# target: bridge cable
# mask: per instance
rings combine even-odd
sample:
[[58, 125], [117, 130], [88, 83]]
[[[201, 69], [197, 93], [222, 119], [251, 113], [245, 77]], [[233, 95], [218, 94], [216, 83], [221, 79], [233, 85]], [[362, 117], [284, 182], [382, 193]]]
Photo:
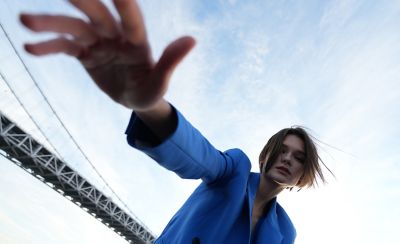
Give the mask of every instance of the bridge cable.
[[[145, 226], [130, 209], [127, 205], [116, 193], [106, 181], [104, 178], [89, 159], [72, 135], [66, 127], [57, 113], [50, 103], [46, 96], [38, 84], [27, 66], [23, 60], [21, 56], [17, 50], [13, 42], [6, 31], [1, 23], [0, 22], [0, 26], [15, 53], [21, 62], [26, 71], [33, 82], [35, 86], [43, 97], [45, 101], [57, 119], [72, 141], [88, 163], [90, 164], [92, 168], [95, 172], [100, 178], [103, 182], [114, 195], [124, 206], [130, 213], [134, 218], [135, 216], [135, 221], [137, 221], [144, 226]], [[29, 117], [32, 118], [29, 114], [25, 108], [25, 112], [28, 113]], [[14, 96], [16, 96], [15, 92], [13, 92]], [[4, 79], [3, 76], [2, 74], [2, 78]]]

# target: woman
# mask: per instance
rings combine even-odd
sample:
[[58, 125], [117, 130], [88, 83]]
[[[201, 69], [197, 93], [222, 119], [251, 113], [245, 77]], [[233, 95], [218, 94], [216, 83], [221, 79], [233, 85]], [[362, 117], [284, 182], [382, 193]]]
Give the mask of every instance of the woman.
[[301, 127], [287, 128], [282, 130], [271, 137], [259, 156], [261, 174], [250, 172], [251, 164], [246, 155], [240, 149], [233, 149], [223, 152], [217, 150], [194, 128], [185, 119], [179, 112], [173, 109], [174, 124], [176, 128], [169, 137], [160, 141], [156, 135], [134, 112], [127, 130], [129, 144], [144, 152], [164, 167], [187, 179], [202, 179], [202, 182], [171, 220], [156, 243], [192, 243], [229, 243], [273, 243], [293, 243], [296, 235], [294, 227], [284, 210], [276, 201], [276, 196], [286, 188], [311, 186], [315, 183], [316, 175], [323, 177], [318, 161], [318, 155], [314, 144], [306, 132]]
[[[155, 243], [293, 243], [295, 238], [295, 230], [289, 218], [283, 209], [276, 201], [276, 196], [285, 188], [312, 186], [318, 176], [324, 181], [314, 143], [303, 129], [298, 127], [281, 130], [270, 139], [260, 155], [260, 173], [250, 173], [251, 162], [240, 149], [234, 149], [223, 152], [217, 150], [173, 107], [163, 98], [168, 86], [169, 78], [177, 65], [196, 43], [192, 37], [182, 37], [170, 44], [156, 63], [152, 58], [141, 13], [136, 1], [130, 0], [114, 0], [114, 5], [120, 17], [120, 22], [115, 19], [107, 8], [98, 0], [69, 0], [88, 17], [89, 21], [67, 16], [36, 15], [22, 14], [20, 19], [24, 25], [36, 32], [48, 31], [63, 34], [58, 38], [40, 43], [24, 45], [27, 51], [37, 56], [63, 52], [79, 59], [100, 89], [117, 102], [134, 111], [126, 132], [129, 144], [147, 154], [164, 167], [175, 172], [183, 178], [202, 179], [202, 183], [194, 192], [172, 219]], [[66, 39], [65, 34], [71, 37]]]

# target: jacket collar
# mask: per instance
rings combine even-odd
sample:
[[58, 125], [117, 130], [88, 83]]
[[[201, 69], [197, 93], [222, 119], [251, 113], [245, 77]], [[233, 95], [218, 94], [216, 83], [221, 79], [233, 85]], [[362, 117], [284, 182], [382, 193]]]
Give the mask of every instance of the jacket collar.
[[[261, 233], [266, 233], [260, 236], [275, 237], [272, 239], [281, 240], [282, 238], [278, 220], [277, 207], [277, 201], [276, 197], [271, 200], [272, 201], [268, 213], [261, 219], [258, 221], [262, 221], [260, 228]], [[251, 222], [252, 210], [256, 194], [260, 181], [260, 174], [251, 172], [249, 178], [247, 188], [248, 195], [247, 198], [248, 203], [249, 223], [249, 227], [251, 230]], [[276, 242], [271, 242], [274, 243]]]

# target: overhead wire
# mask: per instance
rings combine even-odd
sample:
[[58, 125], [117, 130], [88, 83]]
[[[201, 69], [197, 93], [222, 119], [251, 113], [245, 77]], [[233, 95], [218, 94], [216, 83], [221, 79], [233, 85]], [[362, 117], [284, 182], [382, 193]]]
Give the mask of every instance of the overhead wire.
[[[78, 143], [67, 128], [65, 124], [55, 110], [32, 74], [26, 64], [17, 50], [14, 44], [1, 22], [0, 21], [0, 26], [8, 41], [27, 73], [30, 78], [39, 92], [50, 109], [60, 124], [67, 134], [69, 138], [77, 148], [84, 158], [90, 165], [94, 171], [103, 182], [105, 185], [126, 209], [135, 219], [135, 221], [139, 222], [141, 225], [145, 226], [132, 211], [127, 205], [118, 195], [111, 186], [110, 186], [91, 161]], [[62, 159], [61, 155], [50, 141], [38, 124], [32, 117], [8, 82], [6, 81], [6, 77], [0, 72], [1, 77], [6, 83], [8, 87], [16, 98], [18, 102], [22, 107], [32, 121], [39, 130], [46, 140], [60, 157]], [[150, 229], [146, 227], [149, 230]]]
[[62, 159], [62, 157], [61, 155], [56, 148], [51, 142], [37, 122], [33, 117], [28, 111], [25, 106], [19, 98], [14, 90], [11, 86], [4, 74], [0, 71], [0, 76], [5, 83], [8, 88], [16, 99], [18, 103], [22, 108], [24, 111], [28, 116], [35, 126], [39, 131], [44, 138], [46, 142], [47, 143], [48, 143], [60, 159]]

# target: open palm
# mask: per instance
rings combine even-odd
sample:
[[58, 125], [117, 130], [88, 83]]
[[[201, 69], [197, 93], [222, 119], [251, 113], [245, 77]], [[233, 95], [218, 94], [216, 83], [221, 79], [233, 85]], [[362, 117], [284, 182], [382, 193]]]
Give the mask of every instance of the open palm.
[[167, 89], [170, 75], [176, 66], [191, 49], [195, 43], [194, 39], [190, 37], [182, 37], [171, 43], [164, 51], [159, 61], [155, 62], [151, 56], [151, 50], [146, 36], [146, 32], [142, 15], [137, 3], [133, 0], [114, 0], [114, 4], [120, 17], [120, 21], [116, 20], [104, 4], [99, 0], [70, 0], [70, 2], [87, 16], [89, 21], [67, 16], [21, 14], [21, 22], [31, 30], [38, 32], [53, 32], [61, 34], [58, 38], [43, 42], [25, 45], [27, 51], [34, 55], [44, 55], [56, 53], [64, 53], [75, 57], [79, 59], [98, 86], [115, 101], [129, 108], [139, 111], [148, 109], [163, 97]]

